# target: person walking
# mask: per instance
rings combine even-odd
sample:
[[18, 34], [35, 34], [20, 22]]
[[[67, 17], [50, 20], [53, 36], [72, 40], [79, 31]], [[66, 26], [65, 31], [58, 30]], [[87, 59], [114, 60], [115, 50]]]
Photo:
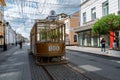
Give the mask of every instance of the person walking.
[[17, 40], [15, 44], [16, 44], [17, 47]]
[[104, 38], [102, 38], [101, 43], [101, 51], [104, 52], [105, 52], [105, 44], [106, 40], [105, 42]]
[[117, 45], [116, 40], [114, 40], [113, 45], [113, 49], [117, 49]]
[[19, 42], [20, 48], [21, 50], [22, 48], [22, 41]]

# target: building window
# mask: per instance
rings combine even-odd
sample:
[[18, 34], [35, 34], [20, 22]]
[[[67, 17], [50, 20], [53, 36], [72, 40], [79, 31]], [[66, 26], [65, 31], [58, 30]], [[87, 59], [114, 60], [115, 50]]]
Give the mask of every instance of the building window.
[[120, 10], [120, 0], [118, 0], [118, 10]]
[[69, 23], [67, 21], [66, 24], [65, 23], [67, 30], [69, 27]]
[[77, 42], [77, 35], [74, 35], [74, 42]]
[[104, 16], [108, 15], [109, 11], [109, 8], [108, 1], [104, 1], [106, 2], [102, 3], [102, 8], [103, 16]]
[[92, 20], [96, 19], [96, 8], [95, 7], [91, 9], [91, 18]]
[[83, 23], [87, 22], [86, 21], [86, 12], [84, 12], [83, 15]]

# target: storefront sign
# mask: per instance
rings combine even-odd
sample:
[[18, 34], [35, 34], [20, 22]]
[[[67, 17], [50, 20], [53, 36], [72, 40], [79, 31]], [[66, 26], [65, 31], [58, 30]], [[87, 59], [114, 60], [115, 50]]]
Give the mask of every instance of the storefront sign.
[[60, 47], [58, 46], [50, 46], [48, 47], [49, 51], [59, 51], [60, 49]]

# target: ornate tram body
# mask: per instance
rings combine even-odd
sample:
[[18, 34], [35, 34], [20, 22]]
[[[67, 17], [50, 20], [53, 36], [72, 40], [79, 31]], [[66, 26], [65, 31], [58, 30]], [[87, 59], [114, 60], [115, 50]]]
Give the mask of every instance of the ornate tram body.
[[36, 57], [36, 62], [40, 64], [41, 65], [45, 64], [58, 63], [66, 63], [65, 52], [65, 26], [62, 22], [58, 21], [53, 21], [45, 19], [46, 20], [40, 20], [36, 21], [32, 29], [30, 34], [31, 42], [31, 51]]

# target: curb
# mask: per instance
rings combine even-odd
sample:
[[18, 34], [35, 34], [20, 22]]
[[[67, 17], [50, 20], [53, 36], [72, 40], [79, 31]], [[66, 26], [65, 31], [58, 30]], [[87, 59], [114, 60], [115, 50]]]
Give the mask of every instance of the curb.
[[105, 54], [98, 54], [91, 52], [87, 52], [75, 50], [67, 49], [66, 50], [78, 52], [81, 52], [81, 54], [93, 55], [94, 56], [106, 58], [111, 59], [120, 60], [120, 58], [118, 57], [113, 56]]

